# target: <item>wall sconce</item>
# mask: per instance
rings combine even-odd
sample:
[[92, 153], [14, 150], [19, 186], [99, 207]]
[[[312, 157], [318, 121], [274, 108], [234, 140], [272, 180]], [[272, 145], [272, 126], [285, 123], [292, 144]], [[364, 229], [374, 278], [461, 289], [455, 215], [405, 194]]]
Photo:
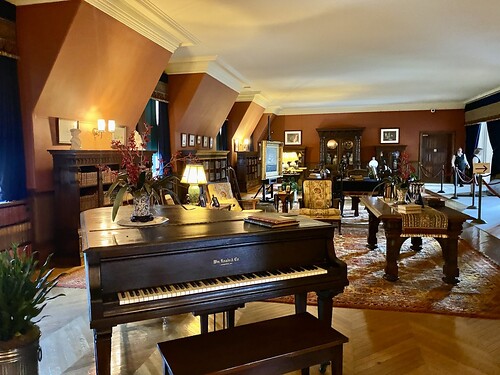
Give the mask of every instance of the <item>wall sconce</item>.
[[[102, 133], [106, 131], [106, 121], [103, 119], [98, 119], [97, 122], [97, 127], [92, 130], [95, 139], [98, 135], [102, 138]], [[108, 131], [110, 132], [114, 132], [116, 128], [116, 124], [115, 120], [108, 120]]]
[[198, 204], [199, 199], [200, 191], [199, 185], [207, 184], [206, 175], [202, 164], [187, 164], [184, 171], [180, 183], [189, 183], [188, 193], [189, 199], [191, 204]]

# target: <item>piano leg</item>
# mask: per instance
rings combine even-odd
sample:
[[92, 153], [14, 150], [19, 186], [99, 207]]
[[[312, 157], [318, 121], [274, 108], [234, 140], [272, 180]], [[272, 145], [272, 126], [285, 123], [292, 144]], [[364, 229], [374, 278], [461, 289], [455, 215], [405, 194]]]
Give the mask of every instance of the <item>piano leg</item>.
[[96, 375], [108, 375], [112, 372], [110, 371], [111, 365], [110, 363], [111, 359], [111, 346], [112, 328], [108, 328], [110, 329], [100, 330], [94, 329], [94, 353], [96, 365]]
[[301, 293], [299, 294], [295, 294], [295, 312], [296, 314], [306, 312], [307, 306], [307, 293]]

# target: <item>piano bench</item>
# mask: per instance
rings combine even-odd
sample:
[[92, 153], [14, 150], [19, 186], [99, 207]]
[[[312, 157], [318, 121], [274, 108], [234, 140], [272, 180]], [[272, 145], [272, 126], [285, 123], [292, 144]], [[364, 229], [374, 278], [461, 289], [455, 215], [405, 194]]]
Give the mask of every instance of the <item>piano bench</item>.
[[169, 375], [200, 374], [281, 374], [296, 370], [302, 369], [302, 374], [308, 374], [310, 366], [332, 361], [332, 375], [342, 375], [343, 344], [348, 342], [348, 338], [332, 328], [328, 324], [317, 319], [308, 313], [300, 313], [292, 315], [207, 333], [163, 342], [158, 344], [164, 363], [164, 373]]

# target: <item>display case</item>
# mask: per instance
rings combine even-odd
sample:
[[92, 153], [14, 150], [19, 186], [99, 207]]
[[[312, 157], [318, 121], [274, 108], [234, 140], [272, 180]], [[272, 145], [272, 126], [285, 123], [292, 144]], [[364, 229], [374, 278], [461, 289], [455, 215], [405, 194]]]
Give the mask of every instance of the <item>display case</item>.
[[249, 151], [251, 152], [237, 152], [237, 163], [236, 172], [238, 184], [239, 188], [241, 192], [248, 192], [260, 186], [262, 182], [261, 179], [261, 170], [259, 159], [259, 152]]
[[358, 127], [354, 128], [324, 128], [316, 129], [320, 139], [320, 164], [325, 168], [329, 169], [331, 173], [335, 175], [340, 174], [344, 174], [351, 169], [361, 169], [361, 163], [360, 153], [361, 147], [361, 138], [364, 128]]

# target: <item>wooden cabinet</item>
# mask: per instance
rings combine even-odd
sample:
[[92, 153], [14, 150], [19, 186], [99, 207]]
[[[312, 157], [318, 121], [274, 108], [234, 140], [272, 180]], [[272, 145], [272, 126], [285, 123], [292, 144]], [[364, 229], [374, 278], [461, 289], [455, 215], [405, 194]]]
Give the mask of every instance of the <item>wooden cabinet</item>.
[[344, 172], [351, 169], [361, 169], [361, 163], [360, 153], [361, 147], [361, 136], [364, 128], [318, 128], [317, 131], [320, 138], [320, 163], [324, 167], [328, 168], [333, 175], [342, 174], [342, 170], [345, 169]]
[[237, 152], [237, 165], [236, 170], [238, 185], [241, 192], [248, 192], [262, 184], [261, 175], [261, 166], [259, 160], [259, 152]]
[[[98, 166], [108, 166], [114, 170], [118, 170], [122, 160], [120, 152], [112, 150], [49, 150], [53, 158], [54, 205], [55, 249], [55, 259], [59, 265], [65, 265], [72, 266], [81, 264], [80, 255], [80, 242], [79, 238], [80, 212], [88, 209], [111, 205], [109, 198], [105, 197], [105, 193], [111, 184], [113, 176], [110, 171], [104, 171]], [[145, 151], [151, 161], [152, 151]]]

